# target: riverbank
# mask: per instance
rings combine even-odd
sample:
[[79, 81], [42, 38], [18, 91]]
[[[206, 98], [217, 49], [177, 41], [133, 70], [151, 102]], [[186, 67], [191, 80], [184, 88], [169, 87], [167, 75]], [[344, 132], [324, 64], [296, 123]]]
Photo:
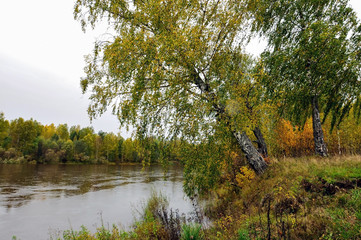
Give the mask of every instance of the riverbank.
[[248, 175], [243, 178], [241, 184], [236, 187], [226, 182], [215, 191], [207, 196], [211, 204], [204, 209], [206, 214], [213, 220], [212, 226], [207, 228], [201, 228], [197, 225], [184, 221], [166, 213], [162, 207], [157, 210], [149, 211], [145, 210], [143, 218], [137, 222], [132, 230], [125, 232], [115, 227], [111, 228], [101, 227], [94, 235], [84, 228], [79, 231], [68, 231], [63, 235], [63, 239], [105, 239], [132, 239], [175, 239], [174, 235], [182, 239], [357, 239], [361, 238], [361, 187], [361, 156], [337, 156], [328, 158], [321, 158], [313, 157], [274, 159], [266, 173], [261, 176]]
[[147, 161], [139, 162], [112, 162], [105, 160], [101, 161], [93, 160], [95, 161], [83, 162], [77, 162], [73, 161], [67, 162], [56, 162], [44, 163], [40, 163], [35, 160], [28, 161], [23, 159], [24, 158], [20, 158], [18, 159], [8, 159], [4, 160], [0, 159], [0, 165], [61, 165], [59, 166], [66, 165], [103, 165], [108, 166], [106, 165], [113, 166], [152, 166], [161, 165], [165, 167], [165, 168], [169, 166], [176, 165], [181, 165], [181, 161], [169, 161], [159, 164], [161, 163], [155, 162], [145, 162]]

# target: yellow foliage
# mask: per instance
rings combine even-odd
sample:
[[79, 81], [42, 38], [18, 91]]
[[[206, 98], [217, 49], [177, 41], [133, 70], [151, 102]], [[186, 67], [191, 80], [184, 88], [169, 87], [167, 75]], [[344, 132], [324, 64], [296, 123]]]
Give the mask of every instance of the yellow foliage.
[[230, 153], [231, 160], [232, 159], [234, 162], [239, 156], [239, 154], [233, 151]]
[[43, 135], [45, 139], [50, 139], [56, 132], [56, 128], [54, 124], [49, 124], [51, 125], [45, 125], [43, 129], [42, 130], [42, 137]]
[[[295, 157], [314, 154], [314, 144], [312, 124], [311, 118], [306, 121], [306, 122], [303, 128], [297, 126], [293, 126], [290, 121], [283, 119], [279, 120], [275, 130], [276, 146], [273, 146], [271, 153], [276, 156], [282, 155]], [[345, 118], [341, 124], [330, 132], [331, 124], [330, 119], [327, 119], [325, 123], [322, 125], [326, 144], [328, 149], [328, 153], [332, 155], [335, 154], [357, 154], [361, 153], [361, 126], [358, 122], [357, 118], [354, 117], [351, 110], [351, 113]]]
[[246, 166], [244, 166], [240, 168], [240, 172], [236, 175], [236, 182], [238, 186], [242, 188], [248, 184], [251, 180], [255, 178], [255, 172], [253, 170]]
[[226, 230], [230, 227], [228, 226], [233, 223], [233, 217], [229, 215], [230, 216], [226, 216], [221, 218], [217, 221], [217, 225], [223, 229], [221, 230]]
[[276, 135], [277, 147], [276, 151], [281, 154], [288, 156], [296, 156], [307, 155], [312, 154], [314, 150], [313, 135], [312, 123], [311, 119], [307, 120], [303, 128], [301, 128], [298, 126], [293, 126], [289, 120], [281, 119], [278, 124], [275, 130]]

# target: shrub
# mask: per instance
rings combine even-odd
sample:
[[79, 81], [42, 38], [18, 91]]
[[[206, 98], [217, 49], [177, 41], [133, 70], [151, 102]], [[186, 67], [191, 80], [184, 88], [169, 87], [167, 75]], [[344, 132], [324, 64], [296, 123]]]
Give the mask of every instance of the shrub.
[[15, 148], [9, 148], [8, 150], [4, 152], [4, 159], [13, 159], [19, 157], [17, 156], [21, 156], [20, 155]]

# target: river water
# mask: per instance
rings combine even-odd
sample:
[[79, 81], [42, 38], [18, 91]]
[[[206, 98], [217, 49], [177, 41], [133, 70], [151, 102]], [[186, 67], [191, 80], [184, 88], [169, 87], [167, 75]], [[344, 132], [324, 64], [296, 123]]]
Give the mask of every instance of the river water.
[[160, 192], [168, 198], [170, 208], [179, 209], [180, 213], [188, 214], [193, 210], [190, 202], [185, 196], [182, 189], [182, 168], [176, 165], [170, 167], [166, 173], [160, 166], [151, 166], [144, 169], [139, 165], [108, 166], [104, 165], [0, 165], [0, 239], [12, 239], [12, 235], [23, 240], [47, 239], [58, 236], [64, 230], [70, 229], [79, 230], [82, 224], [93, 232], [103, 224], [107, 227], [116, 224], [126, 229], [130, 226], [146, 201], [150, 196], [152, 191]]

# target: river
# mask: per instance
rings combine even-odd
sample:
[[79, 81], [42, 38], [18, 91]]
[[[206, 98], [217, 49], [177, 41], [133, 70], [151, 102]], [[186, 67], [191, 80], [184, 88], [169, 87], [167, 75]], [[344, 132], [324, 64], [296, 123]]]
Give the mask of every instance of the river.
[[151, 166], [143, 169], [141, 165], [122, 165], [118, 166], [98, 165], [0, 165], [0, 239], [12, 239], [12, 235], [23, 240], [33, 240], [47, 239], [61, 235], [63, 230], [72, 229], [79, 230], [82, 224], [93, 232], [103, 224], [107, 227], [116, 224], [126, 229], [130, 226], [146, 201], [150, 196], [152, 191], [160, 192], [168, 198], [170, 208], [179, 209], [180, 213], [189, 214], [192, 210], [192, 205], [183, 192], [182, 187], [182, 168], [176, 165], [170, 167], [165, 174], [161, 166]]

